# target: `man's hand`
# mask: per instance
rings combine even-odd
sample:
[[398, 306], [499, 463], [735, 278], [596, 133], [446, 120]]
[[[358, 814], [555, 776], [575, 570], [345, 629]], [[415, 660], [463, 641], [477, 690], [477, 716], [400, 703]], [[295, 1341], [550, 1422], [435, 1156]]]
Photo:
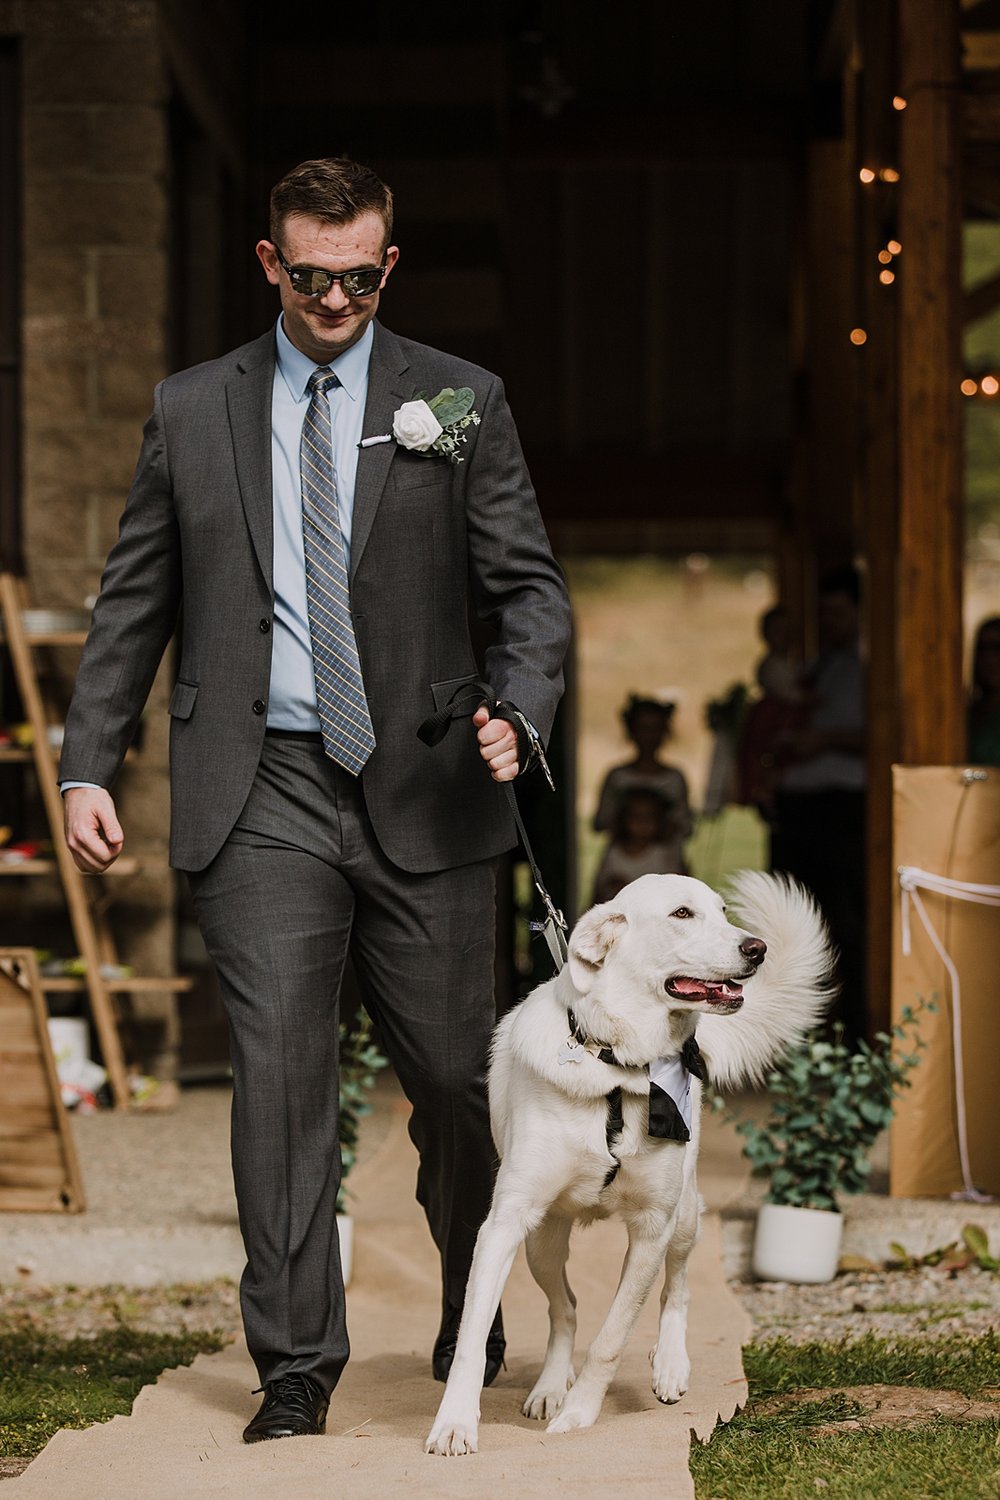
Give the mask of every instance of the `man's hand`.
[[511, 724], [502, 719], [491, 719], [487, 708], [484, 704], [473, 715], [472, 722], [476, 729], [481, 755], [489, 768], [494, 780], [501, 782], [512, 781], [518, 774], [518, 745], [516, 732]]
[[101, 788], [78, 787], [69, 789], [63, 796], [65, 836], [76, 866], [85, 874], [104, 873], [118, 857], [124, 844], [124, 833], [118, 821], [113, 800], [109, 792]]

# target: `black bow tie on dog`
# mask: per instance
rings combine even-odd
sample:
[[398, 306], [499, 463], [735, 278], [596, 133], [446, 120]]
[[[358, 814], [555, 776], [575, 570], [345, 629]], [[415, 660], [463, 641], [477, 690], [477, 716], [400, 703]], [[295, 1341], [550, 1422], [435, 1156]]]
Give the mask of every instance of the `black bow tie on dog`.
[[[690, 1130], [681, 1113], [678, 1103], [672, 1095], [651, 1079], [649, 1086], [648, 1134], [653, 1138], [684, 1143], [690, 1141]], [[680, 1062], [686, 1076], [692, 1074], [704, 1082], [708, 1080], [707, 1070], [695, 1037], [691, 1036], [685, 1042], [680, 1053]], [[608, 1094], [608, 1119], [606, 1132], [609, 1142], [621, 1132], [624, 1126], [621, 1102], [621, 1090], [616, 1088]], [[567, 1008], [571, 1039], [581, 1048], [590, 1040], [580, 1026], [572, 1008]], [[620, 1062], [612, 1048], [595, 1043], [598, 1049], [593, 1055], [606, 1064], [622, 1067], [633, 1066]]]

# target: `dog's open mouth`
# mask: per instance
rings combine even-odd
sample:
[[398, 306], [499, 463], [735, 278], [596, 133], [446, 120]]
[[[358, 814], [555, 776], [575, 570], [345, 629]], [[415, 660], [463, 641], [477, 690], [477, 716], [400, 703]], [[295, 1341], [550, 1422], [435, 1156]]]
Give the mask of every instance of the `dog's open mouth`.
[[703, 1001], [712, 1006], [728, 1009], [737, 1009], [743, 1002], [743, 985], [735, 980], [709, 981], [686, 976], [674, 976], [666, 982], [666, 991], [675, 998], [695, 1002]]

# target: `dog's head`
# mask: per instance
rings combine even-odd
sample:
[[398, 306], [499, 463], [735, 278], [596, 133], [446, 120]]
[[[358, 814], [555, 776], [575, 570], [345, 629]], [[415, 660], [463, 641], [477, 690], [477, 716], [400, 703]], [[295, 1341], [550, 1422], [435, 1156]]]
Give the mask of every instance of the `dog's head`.
[[655, 993], [676, 1009], [726, 1015], [739, 1010], [743, 1003], [743, 982], [753, 976], [766, 956], [765, 941], [734, 926], [727, 919], [722, 898], [699, 880], [677, 875], [647, 875], [628, 885], [613, 901], [593, 907], [576, 924], [569, 942], [569, 972], [578, 993], [587, 994], [602, 975], [615, 969], [625, 982]]

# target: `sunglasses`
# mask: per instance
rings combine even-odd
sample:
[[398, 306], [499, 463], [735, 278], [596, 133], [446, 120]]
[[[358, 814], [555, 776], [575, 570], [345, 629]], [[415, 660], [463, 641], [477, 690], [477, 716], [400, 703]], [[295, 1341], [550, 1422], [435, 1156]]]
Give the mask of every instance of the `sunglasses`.
[[339, 282], [345, 294], [350, 297], [368, 297], [378, 291], [386, 269], [385, 264], [375, 267], [363, 267], [336, 274], [325, 269], [303, 266], [293, 266], [287, 263], [279, 247], [274, 243], [275, 252], [280, 265], [287, 275], [294, 293], [310, 297], [318, 297], [327, 294], [334, 283]]

